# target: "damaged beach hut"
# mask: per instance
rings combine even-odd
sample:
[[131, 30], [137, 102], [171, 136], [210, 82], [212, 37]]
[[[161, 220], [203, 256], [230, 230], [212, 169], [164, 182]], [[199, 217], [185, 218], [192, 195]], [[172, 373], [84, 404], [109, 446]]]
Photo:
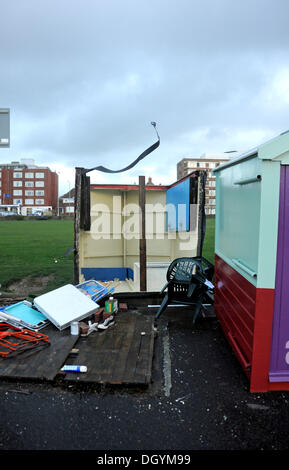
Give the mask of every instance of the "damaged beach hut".
[[109, 281], [118, 280], [117, 292], [160, 291], [166, 280], [167, 269], [175, 258], [201, 256], [205, 227], [204, 203], [206, 174], [200, 171], [193, 172], [186, 177], [170, 185], [156, 185], [144, 182], [144, 177], [139, 177], [139, 184], [90, 184], [90, 178], [83, 175], [83, 169], [76, 168], [76, 179], [74, 245], [74, 275], [76, 284], [92, 279], [99, 281]]

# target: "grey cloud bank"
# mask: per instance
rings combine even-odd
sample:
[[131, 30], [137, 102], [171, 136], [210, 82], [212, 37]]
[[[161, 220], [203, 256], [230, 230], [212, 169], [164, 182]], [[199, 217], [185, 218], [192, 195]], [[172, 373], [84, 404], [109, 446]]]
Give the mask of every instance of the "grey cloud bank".
[[284, 0], [269, 1], [189, 0], [123, 1], [109, 0], [41, 1], [0, 0], [2, 21], [0, 31], [0, 107], [9, 107], [11, 111], [11, 148], [0, 153], [1, 162], [26, 157], [35, 158], [37, 164], [62, 165], [63, 169], [76, 166], [93, 167], [101, 164], [116, 169], [128, 164], [156, 140], [150, 122], [156, 120], [161, 139], [161, 146], [135, 169], [122, 175], [110, 176], [92, 174], [96, 181], [129, 181], [141, 173], [152, 176], [159, 182], [176, 179], [176, 163], [185, 156], [197, 156], [204, 152], [220, 152], [230, 150], [246, 150], [288, 129], [289, 83], [289, 31], [288, 27], [289, 3]]

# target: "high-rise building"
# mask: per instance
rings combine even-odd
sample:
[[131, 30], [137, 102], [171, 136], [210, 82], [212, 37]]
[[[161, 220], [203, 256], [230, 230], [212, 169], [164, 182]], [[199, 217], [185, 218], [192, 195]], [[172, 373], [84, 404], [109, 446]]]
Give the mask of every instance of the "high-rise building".
[[215, 215], [215, 204], [216, 194], [215, 177], [213, 173], [213, 169], [223, 163], [236, 156], [237, 152], [233, 151], [231, 152], [226, 152], [219, 154], [204, 153], [199, 157], [191, 158], [193, 157], [184, 158], [177, 163], [177, 178], [178, 180], [186, 176], [190, 173], [194, 171], [199, 170], [206, 171], [207, 175], [206, 192], [206, 201], [205, 206], [206, 214], [211, 215]]
[[1, 210], [13, 210], [22, 215], [30, 215], [37, 211], [53, 213], [57, 211], [58, 191], [58, 177], [57, 173], [52, 171], [47, 167], [40, 167], [35, 165], [34, 160], [30, 159], [22, 159], [22, 160], [0, 165], [0, 200]]

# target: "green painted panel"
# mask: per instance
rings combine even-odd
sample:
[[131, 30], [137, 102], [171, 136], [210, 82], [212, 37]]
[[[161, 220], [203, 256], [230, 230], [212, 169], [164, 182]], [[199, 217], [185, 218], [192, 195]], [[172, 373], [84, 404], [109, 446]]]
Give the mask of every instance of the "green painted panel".
[[280, 162], [264, 160], [262, 163], [261, 210], [260, 215], [260, 230], [259, 245], [258, 274], [257, 287], [275, 289], [276, 258], [277, 254], [278, 224], [279, 214], [279, 202], [280, 180]]
[[278, 159], [282, 160], [284, 154], [288, 154], [289, 142], [289, 133], [286, 132], [269, 141], [260, 146], [258, 151], [258, 155], [260, 159], [266, 159], [270, 160], [274, 159]]
[[259, 234], [260, 222], [261, 182], [257, 180], [257, 176], [262, 174], [262, 162], [256, 156], [224, 169], [216, 173], [216, 252], [253, 284], [256, 285], [256, 278], [253, 274], [258, 272]]

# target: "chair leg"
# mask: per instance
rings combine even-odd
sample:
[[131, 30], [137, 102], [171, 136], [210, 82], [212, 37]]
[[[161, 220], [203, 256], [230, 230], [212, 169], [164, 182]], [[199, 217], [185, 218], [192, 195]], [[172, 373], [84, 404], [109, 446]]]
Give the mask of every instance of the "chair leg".
[[166, 307], [167, 306], [169, 301], [169, 297], [168, 294], [166, 294], [159, 308], [157, 313], [156, 314], [155, 319], [157, 319]]
[[195, 322], [200, 312], [202, 304], [203, 298], [202, 294], [197, 301], [195, 305], [194, 313], [193, 318], [193, 324], [195, 324]]

